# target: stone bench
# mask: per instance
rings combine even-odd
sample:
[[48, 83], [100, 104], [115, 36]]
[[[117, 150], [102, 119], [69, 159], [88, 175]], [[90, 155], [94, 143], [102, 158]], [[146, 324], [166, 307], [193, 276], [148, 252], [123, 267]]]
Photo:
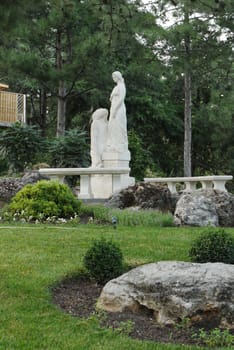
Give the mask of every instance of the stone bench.
[[[104, 198], [109, 198], [112, 194], [121, 190], [122, 188], [122, 177], [129, 174], [130, 170], [129, 168], [95, 168], [92, 167], [88, 168], [47, 168], [39, 169], [39, 173], [43, 175], [47, 176], [51, 179], [57, 180], [63, 183], [65, 176], [71, 176], [80, 175], [80, 192], [78, 196], [81, 199]], [[101, 196], [96, 196], [93, 192], [92, 188], [96, 187], [95, 188], [99, 187], [103, 190]]]
[[166, 183], [171, 193], [177, 193], [176, 184], [180, 183], [184, 183], [185, 185], [185, 191], [191, 191], [196, 190], [197, 186], [197, 183], [200, 182], [201, 184], [203, 189], [211, 189], [223, 191], [227, 192], [225, 185], [226, 182], [233, 179], [233, 176], [229, 175], [214, 175], [210, 176], [206, 176], [184, 177], [172, 177], [164, 178], [160, 177], [156, 178], [144, 178], [144, 181], [147, 182], [162, 183]]

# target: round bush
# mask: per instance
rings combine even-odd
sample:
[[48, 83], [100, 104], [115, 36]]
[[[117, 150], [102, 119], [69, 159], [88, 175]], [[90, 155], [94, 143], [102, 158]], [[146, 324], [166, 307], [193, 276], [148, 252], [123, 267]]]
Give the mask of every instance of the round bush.
[[50, 181], [42, 180], [34, 184], [29, 184], [22, 188], [13, 198], [9, 206], [9, 209], [11, 213], [19, 216], [19, 218], [32, 219], [43, 219], [54, 216], [60, 218], [67, 218], [79, 212], [79, 210], [81, 203], [77, 200], [68, 186], [57, 181]]
[[121, 250], [113, 241], [102, 239], [94, 241], [92, 246], [86, 253], [84, 257], [84, 265], [88, 271], [91, 276], [99, 283], [105, 283], [110, 280], [120, 275], [123, 271], [123, 256]]
[[214, 230], [210, 229], [210, 230], [204, 232], [193, 242], [189, 252], [190, 257], [193, 262], [203, 263], [210, 262], [221, 262], [230, 264], [234, 264], [234, 238], [228, 233], [223, 230], [225, 229]]

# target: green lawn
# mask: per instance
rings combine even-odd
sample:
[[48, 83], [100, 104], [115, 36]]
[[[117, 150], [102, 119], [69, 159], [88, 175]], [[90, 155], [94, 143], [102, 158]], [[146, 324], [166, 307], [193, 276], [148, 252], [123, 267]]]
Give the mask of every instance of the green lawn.
[[[119, 226], [117, 230], [107, 226], [91, 225], [76, 225], [78, 227], [38, 225], [0, 226], [0, 315], [1, 319], [0, 336], [0, 348], [9, 350], [18, 349], [33, 350], [38, 349], [45, 350], [58, 349], [99, 350], [136, 350], [140, 349], [145, 350], [188, 350], [203, 349], [197, 347], [187, 346], [165, 345], [148, 342], [143, 342], [131, 339], [126, 336], [117, 334], [110, 330], [100, 329], [94, 319], [84, 320], [65, 314], [58, 309], [51, 301], [50, 287], [68, 274], [74, 274], [82, 265], [82, 258], [93, 239], [103, 236], [112, 237], [118, 242], [122, 249], [127, 264], [135, 265], [160, 260], [189, 260], [187, 254], [190, 241], [202, 230], [197, 228], [177, 228], [129, 227]], [[234, 229], [228, 229], [228, 231], [234, 234]]]

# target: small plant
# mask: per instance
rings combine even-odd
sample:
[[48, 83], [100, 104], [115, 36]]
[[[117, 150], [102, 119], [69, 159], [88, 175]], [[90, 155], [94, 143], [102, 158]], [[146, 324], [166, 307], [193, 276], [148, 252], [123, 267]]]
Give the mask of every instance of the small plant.
[[223, 229], [216, 230], [212, 229], [207, 230], [209, 231], [205, 231], [193, 242], [189, 251], [189, 255], [193, 262], [203, 263], [210, 262], [221, 262], [230, 264], [234, 264], [234, 238], [228, 233]]
[[96, 308], [95, 313], [95, 315], [101, 324], [105, 322], [107, 319], [107, 312], [104, 310], [103, 310]]
[[115, 332], [119, 334], [121, 334], [130, 335], [134, 328], [134, 322], [130, 320], [126, 321], [123, 321], [119, 322], [118, 326], [114, 329]]
[[202, 341], [205, 345], [212, 348], [217, 347], [222, 347], [233, 346], [234, 344], [234, 335], [230, 334], [229, 330], [221, 330], [217, 328], [216, 328], [208, 332], [202, 329], [201, 329], [199, 333], [194, 335], [193, 338], [197, 338]]
[[180, 329], [188, 329], [190, 327], [191, 321], [190, 323], [190, 319], [189, 317], [185, 317], [181, 319], [180, 322], [175, 325], [175, 328]]
[[114, 278], [120, 275], [123, 271], [123, 256], [120, 248], [111, 240], [107, 240], [103, 238], [102, 239], [94, 241], [92, 246], [86, 253], [84, 257], [84, 265], [88, 271], [91, 277], [92, 277], [99, 283], [105, 283], [109, 280]]
[[13, 217], [17, 220], [33, 221], [37, 220], [40, 222], [57, 222], [57, 218], [63, 219], [72, 217], [75, 218], [77, 213], [79, 212], [80, 202], [77, 200], [68, 186], [57, 181], [49, 181], [43, 180], [33, 184], [27, 185], [14, 196], [8, 208], [8, 210]]

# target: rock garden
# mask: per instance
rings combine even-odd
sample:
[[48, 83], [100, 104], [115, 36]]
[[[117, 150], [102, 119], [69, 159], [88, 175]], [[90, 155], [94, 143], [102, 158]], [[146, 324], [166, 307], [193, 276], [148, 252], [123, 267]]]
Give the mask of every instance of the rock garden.
[[[38, 174], [34, 173], [19, 180], [3, 180], [2, 198], [9, 202], [8, 215], [4, 221], [10, 220], [9, 211], [12, 219], [20, 224], [25, 223], [34, 226], [60, 224], [60, 229], [65, 230], [75, 226], [74, 230], [78, 232], [84, 226], [90, 228], [99, 227], [107, 233], [90, 241], [88, 250], [79, 257], [79, 269], [68, 277], [60, 278], [60, 282], [54, 282], [50, 292], [53, 302], [61, 311], [87, 321], [95, 320], [100, 330], [109, 330], [117, 334], [147, 342], [171, 344], [181, 344], [205, 346], [232, 346], [234, 341], [234, 279], [234, 245], [233, 230], [214, 226], [225, 226], [225, 214], [228, 219], [227, 226], [232, 226], [231, 212], [233, 203], [233, 195], [226, 193], [220, 193], [210, 190], [207, 197], [203, 190], [197, 191], [197, 197], [188, 193], [172, 196], [166, 187], [140, 183], [120, 192], [102, 205], [81, 204], [73, 201], [67, 186], [42, 180]], [[195, 203], [201, 198], [200, 210], [207, 212], [206, 200], [217, 217], [216, 221], [204, 219], [202, 215], [191, 208], [193, 215], [203, 220], [198, 223], [191, 224], [192, 220], [183, 223], [184, 228], [174, 227], [182, 224], [177, 215], [180, 207], [187, 209], [186, 200], [190, 199], [188, 203], [193, 203], [192, 196]], [[130, 227], [132, 237], [131, 244], [139, 246], [134, 259], [129, 258], [122, 251], [125, 244], [129, 245], [130, 241], [125, 241], [125, 227]], [[144, 243], [144, 235], [151, 237], [139, 256], [140, 243], [137, 238], [140, 234], [140, 241]], [[58, 197], [63, 210], [52, 203], [48, 206], [48, 202]], [[191, 231], [193, 226], [208, 226]], [[38, 212], [44, 212], [44, 217], [38, 217]], [[76, 218], [72, 217], [73, 212], [77, 212]], [[181, 243], [189, 239], [189, 244]], [[113, 216], [117, 221], [113, 225]], [[27, 199], [30, 205], [27, 210]], [[184, 236], [183, 230], [188, 227]], [[19, 206], [23, 202], [23, 209]], [[143, 258], [139, 258], [144, 251]]]

